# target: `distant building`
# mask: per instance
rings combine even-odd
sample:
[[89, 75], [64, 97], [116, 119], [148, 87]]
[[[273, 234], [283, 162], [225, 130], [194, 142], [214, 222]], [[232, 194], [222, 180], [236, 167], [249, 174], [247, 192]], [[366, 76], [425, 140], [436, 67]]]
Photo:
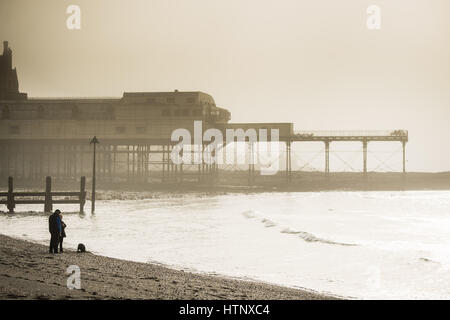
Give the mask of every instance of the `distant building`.
[[27, 94], [19, 92], [19, 88], [18, 79], [17, 75], [16, 68], [12, 68], [12, 50], [8, 46], [8, 42], [4, 40], [3, 45], [3, 53], [0, 57], [0, 100], [27, 100]]
[[[76, 179], [90, 172], [91, 151], [89, 142], [95, 135], [100, 141], [97, 151], [98, 174], [102, 181], [112, 181], [117, 178], [135, 181], [153, 181], [155, 174], [163, 181], [173, 181], [190, 177], [182, 175], [188, 168], [184, 166], [174, 165], [169, 157], [174, 144], [171, 137], [174, 130], [181, 128], [194, 132], [194, 121], [201, 121], [203, 130], [214, 128], [221, 130], [243, 128], [267, 129], [274, 128], [280, 129], [280, 136], [289, 136], [293, 129], [292, 123], [279, 124], [255, 123], [234, 124], [230, 123], [231, 114], [227, 109], [217, 107], [212, 95], [197, 91], [183, 92], [176, 90], [169, 92], [125, 92], [122, 97], [114, 98], [28, 98], [26, 94], [20, 93], [16, 69], [12, 67], [12, 52], [5, 40], [3, 54], [0, 58], [0, 179], [11, 176], [27, 181], [41, 179], [46, 176], [52, 176], [58, 179]], [[204, 175], [212, 176], [217, 170], [217, 165], [205, 164], [194, 167], [196, 175], [192, 177], [200, 181]], [[153, 172], [155, 165], [160, 172]]]
[[178, 128], [186, 128], [191, 129], [194, 120], [203, 121], [205, 127], [229, 123], [231, 115], [227, 109], [217, 107], [212, 96], [202, 92], [181, 92], [177, 90], [170, 92], [125, 92], [121, 98], [28, 98], [27, 94], [19, 92], [18, 79], [16, 69], [12, 67], [12, 51], [5, 40], [3, 54], [0, 58], [0, 120], [2, 124], [0, 128], [0, 139], [6, 139], [10, 141], [18, 139], [87, 139], [94, 135], [108, 139], [170, 139], [171, 132]]

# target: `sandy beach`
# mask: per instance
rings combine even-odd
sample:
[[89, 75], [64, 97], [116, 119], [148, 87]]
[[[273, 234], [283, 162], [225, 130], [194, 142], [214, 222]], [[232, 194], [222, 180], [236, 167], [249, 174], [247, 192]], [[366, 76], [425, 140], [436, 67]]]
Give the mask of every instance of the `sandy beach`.
[[[244, 281], [180, 271], [153, 264], [132, 262], [100, 256], [89, 253], [78, 254], [72, 251], [67, 251], [62, 254], [49, 254], [46, 246], [12, 238], [0, 234], [0, 299], [244, 299], [333, 299], [333, 298], [311, 292], [249, 281]], [[80, 267], [81, 273], [81, 289], [68, 289], [66, 269], [70, 265], [76, 265]]]

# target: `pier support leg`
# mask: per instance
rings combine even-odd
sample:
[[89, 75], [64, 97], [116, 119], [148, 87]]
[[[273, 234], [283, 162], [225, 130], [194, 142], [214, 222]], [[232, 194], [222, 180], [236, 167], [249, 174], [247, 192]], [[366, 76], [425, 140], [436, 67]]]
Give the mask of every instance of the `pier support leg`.
[[4, 153], [3, 149], [3, 145], [0, 145], [0, 178], [3, 177], [4, 172], [3, 157]]
[[75, 180], [78, 175], [78, 171], [77, 160], [78, 154], [79, 154], [77, 145], [73, 145], [75, 146], [72, 146], [72, 155], [73, 173], [73, 177]]
[[200, 144], [196, 144], [194, 145], [195, 149], [194, 151], [195, 153], [195, 157], [197, 165], [197, 182], [200, 183], [201, 181], [201, 162], [203, 158], [203, 156], [201, 153], [202, 147]]
[[86, 181], [86, 177], [84, 176], [82, 176], [80, 180], [80, 195], [79, 199], [80, 203], [80, 213], [84, 213], [84, 207], [86, 199], [86, 193], [85, 189]]
[[[62, 179], [65, 180], [66, 180], [67, 176], [67, 154], [66, 145], [63, 145], [62, 148], [62, 159], [63, 157], [62, 164]], [[33, 164], [33, 178], [34, 176], [34, 162]], [[34, 149], [33, 152], [34, 154]]]
[[[216, 148], [213, 148], [212, 152], [211, 153], [212, 159], [214, 159], [212, 166], [212, 183], [214, 184], [218, 183], [218, 158], [216, 152]], [[253, 163], [253, 172], [254, 170], [254, 161]], [[254, 155], [252, 158], [254, 159]]]
[[38, 150], [38, 167], [39, 165], [38, 179], [41, 179], [43, 176], [43, 146], [40, 146]]
[[329, 141], [325, 141], [325, 173], [328, 175], [330, 171], [329, 164], [329, 149], [330, 143]]
[[45, 197], [44, 211], [45, 213], [49, 213], [52, 212], [53, 209], [52, 204], [51, 185], [51, 177], [49, 176], [46, 177]]
[[56, 175], [57, 179], [60, 179], [60, 174], [61, 176], [60, 171], [60, 145], [57, 145], [56, 148]]
[[126, 160], [127, 166], [127, 182], [129, 182], [130, 178], [130, 147], [131, 146], [127, 145], [127, 162]]
[[171, 150], [171, 146], [172, 145], [168, 144], [166, 150], [166, 160], [167, 170], [166, 181], [170, 183], [173, 175], [173, 163], [171, 163], [170, 158]]
[[107, 148], [107, 164], [108, 178], [108, 182], [111, 183], [112, 181], [113, 176], [112, 175], [112, 147], [110, 144]]
[[165, 161], [165, 151], [166, 153], [165, 149], [166, 149], [164, 145], [162, 145], [162, 177], [161, 182], [164, 183], [165, 181], [165, 168], [166, 166]]
[[170, 183], [173, 178], [174, 180], [175, 175], [174, 166], [173, 162], [171, 162], [170, 158], [172, 147], [172, 145], [168, 145], [167, 148], [167, 156], [166, 154], [167, 160], [168, 171], [167, 174], [167, 181]]
[[3, 178], [4, 176], [4, 154], [5, 156], [4, 146], [2, 145], [0, 145], [0, 178]]
[[367, 174], [367, 141], [363, 141], [363, 170], [364, 174]]
[[138, 179], [140, 183], [143, 179], [142, 172], [143, 167], [142, 164], [142, 153], [143, 155], [142, 149], [142, 145], [140, 144], [138, 145], [137, 146], [137, 176], [138, 174], [137, 181]]
[[21, 174], [22, 179], [26, 179], [25, 162], [26, 153], [25, 152], [25, 146], [23, 143], [21, 147], [22, 153], [22, 176]]
[[291, 156], [291, 141], [286, 141], [286, 176], [287, 182], [290, 182], [292, 178], [292, 167]]
[[206, 145], [202, 144], [202, 150], [201, 167], [201, 176], [202, 178], [201, 179], [203, 183], [205, 180], [205, 157], [204, 159], [205, 153], [205, 146]]
[[5, 169], [6, 167], [6, 175], [10, 175], [11, 174], [10, 169], [10, 147], [8, 144], [5, 149], [6, 149], [5, 152], [6, 164]]
[[[183, 162], [181, 162], [181, 164], [179, 166], [179, 177], [177, 182], [182, 183], [183, 183]], [[180, 154], [181, 159], [183, 159], [184, 155], [184, 149], [181, 149]]]
[[403, 173], [406, 173], [406, 141], [402, 141], [402, 146], [403, 162], [403, 168], [402, 166]]
[[134, 144], [132, 147], [132, 177], [133, 183], [136, 177], [136, 147]]
[[148, 181], [148, 168], [149, 156], [150, 146], [148, 145], [144, 145], [144, 154], [143, 158], [144, 174], [144, 182], [147, 183]]
[[18, 159], [17, 154], [18, 156], [17, 147], [18, 146], [13, 146], [12, 150], [12, 154], [14, 167], [14, 176], [17, 177], [18, 175], [17, 169], [18, 163]]
[[80, 150], [80, 174], [83, 175], [84, 173], [84, 158], [83, 160], [84, 152], [84, 146], [82, 145], [79, 146]]
[[249, 172], [248, 183], [249, 185], [253, 185], [255, 181], [255, 162], [254, 147], [254, 143], [251, 141], [249, 141], [248, 143], [249, 157], [248, 155], [249, 165]]
[[7, 202], [7, 206], [9, 213], [14, 213], [15, 204], [14, 200], [13, 191], [13, 177], [10, 176], [8, 179], [8, 191]]
[[114, 145], [113, 148], [113, 165], [112, 163], [113, 167], [112, 169], [113, 171], [113, 181], [114, 179], [117, 175], [116, 162], [117, 164], [117, 145]]
[[[96, 145], [98, 142], [98, 141], [93, 143], [93, 166], [92, 177], [91, 204], [91, 214], [94, 214], [95, 212], [95, 206], [96, 186]], [[97, 140], [92, 140], [95, 141]]]

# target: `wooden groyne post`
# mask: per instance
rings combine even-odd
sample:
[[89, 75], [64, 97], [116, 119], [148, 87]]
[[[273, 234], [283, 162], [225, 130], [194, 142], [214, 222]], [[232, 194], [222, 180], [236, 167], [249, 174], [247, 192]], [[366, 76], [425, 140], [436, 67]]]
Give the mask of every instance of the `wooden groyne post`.
[[7, 207], [9, 212], [12, 213], [14, 212], [15, 204], [13, 190], [13, 177], [10, 176], [8, 179], [8, 186], [7, 203]]

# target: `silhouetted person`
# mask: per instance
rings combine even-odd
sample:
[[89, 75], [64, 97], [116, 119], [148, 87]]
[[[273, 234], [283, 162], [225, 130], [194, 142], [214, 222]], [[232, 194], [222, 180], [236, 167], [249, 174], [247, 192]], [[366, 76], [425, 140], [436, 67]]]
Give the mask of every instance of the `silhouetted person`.
[[63, 251], [63, 240], [66, 235], [65, 231], [66, 225], [63, 221], [63, 217], [62, 214], [59, 214], [61, 225], [61, 234], [59, 238], [59, 252], [62, 253]]
[[61, 227], [60, 210], [55, 210], [55, 211], [49, 218], [49, 231], [51, 235], [49, 252], [52, 253], [58, 253], [58, 246], [61, 234], [62, 229]]

